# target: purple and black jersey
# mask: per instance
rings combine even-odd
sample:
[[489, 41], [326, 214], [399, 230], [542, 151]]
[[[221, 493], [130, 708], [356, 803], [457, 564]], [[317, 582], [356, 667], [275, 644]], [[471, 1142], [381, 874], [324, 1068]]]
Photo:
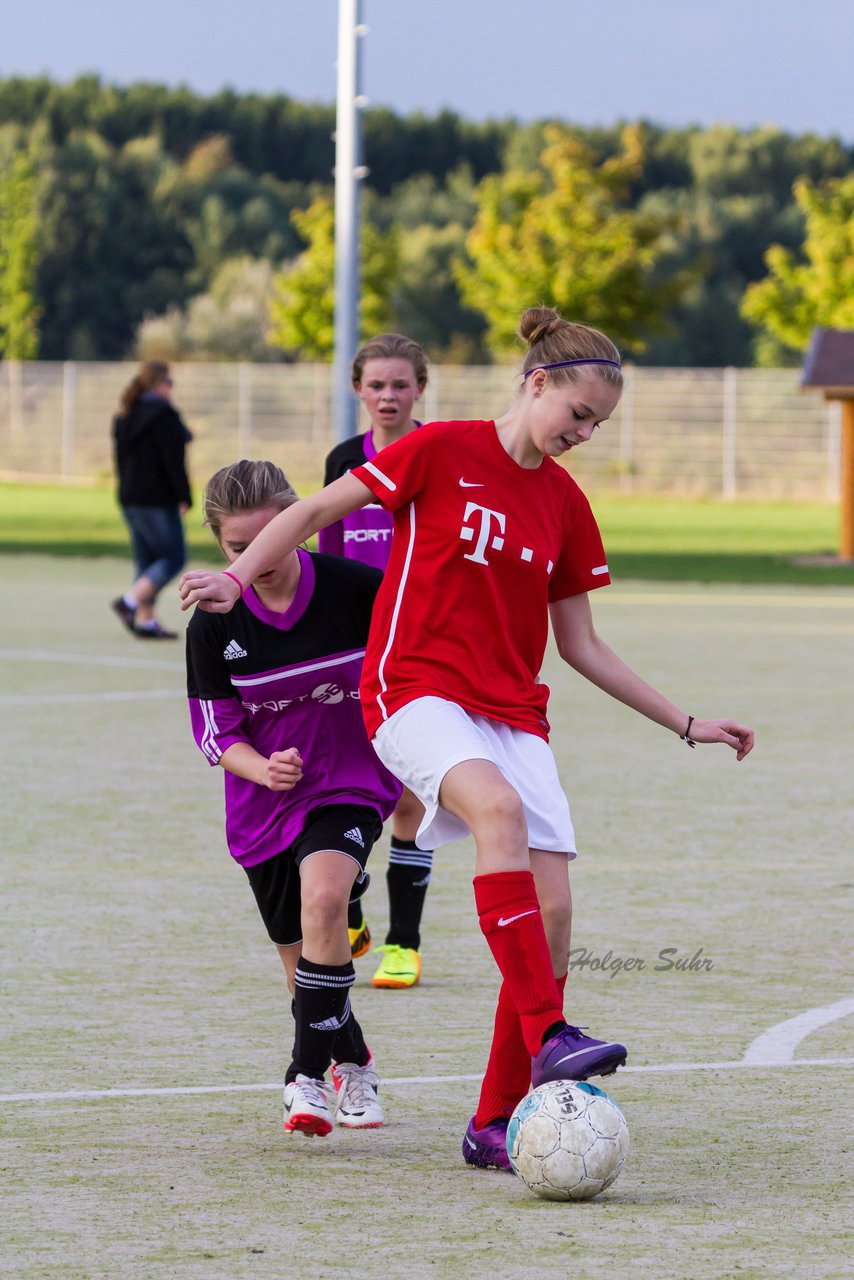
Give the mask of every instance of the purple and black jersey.
[[227, 615], [195, 610], [187, 630], [188, 693], [192, 727], [197, 744], [213, 766], [235, 742], [248, 742], [263, 756], [296, 746], [303, 758], [303, 777], [292, 791], [275, 792], [225, 771], [226, 835], [231, 854], [242, 866], [252, 866], [280, 853], [301, 833], [310, 811], [329, 804], [369, 804], [384, 822], [394, 809], [402, 788], [375, 755], [366, 733], [359, 698], [359, 684], [372, 607], [382, 575], [374, 569], [332, 557], [299, 551], [301, 574], [295, 598], [285, 614], [269, 612], [251, 587]]
[[[371, 503], [325, 529], [319, 530], [318, 545], [321, 552], [359, 561], [384, 571], [389, 559], [394, 517], [378, 503]], [[344, 441], [331, 450], [327, 457], [324, 478], [324, 487], [377, 456], [371, 431]]]

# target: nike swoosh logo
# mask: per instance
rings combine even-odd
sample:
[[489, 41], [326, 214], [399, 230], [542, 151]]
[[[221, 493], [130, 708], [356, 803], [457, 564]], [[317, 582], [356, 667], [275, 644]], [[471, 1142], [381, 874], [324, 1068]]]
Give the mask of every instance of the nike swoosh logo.
[[[565, 1055], [554, 1063], [550, 1064], [550, 1067], [555, 1068], [569, 1061], [582, 1054], [590, 1052], [590, 1048], [584, 1048]], [[614, 1049], [617, 1047], [612, 1044], [602, 1044], [594, 1047], [598, 1049]]]
[[484, 484], [479, 482], [467, 482], [463, 479], [459, 479], [459, 487], [484, 487]]
[[500, 928], [508, 925], [519, 919], [529, 915], [537, 913], [537, 909], [532, 909], [507, 918], [499, 918], [497, 923]]
[[477, 1150], [477, 1145], [469, 1137], [466, 1133], [465, 1138], [467, 1143], [472, 1150]]

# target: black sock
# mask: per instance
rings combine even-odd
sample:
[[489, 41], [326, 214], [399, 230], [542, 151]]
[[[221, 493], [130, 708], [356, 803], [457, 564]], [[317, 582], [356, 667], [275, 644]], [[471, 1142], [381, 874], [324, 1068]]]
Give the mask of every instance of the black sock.
[[550, 1025], [543, 1035], [542, 1040], [543, 1045], [550, 1039], [564, 1029], [567, 1025], [565, 1021], [561, 1020]]
[[355, 971], [352, 962], [339, 966], [316, 964], [302, 956], [297, 964], [295, 1010], [296, 1029], [292, 1061], [286, 1073], [286, 1084], [301, 1074], [321, 1080], [330, 1064], [338, 1035], [350, 1018], [349, 990], [355, 980]]
[[370, 1051], [366, 1045], [361, 1027], [351, 1010], [348, 1018], [337, 1034], [335, 1040], [333, 1048], [333, 1058], [336, 1063], [353, 1063], [358, 1066], [366, 1066], [370, 1058]]
[[355, 881], [351, 889], [351, 894], [348, 906], [348, 928], [358, 930], [364, 927], [365, 923], [362, 904], [362, 899], [370, 883], [370, 873], [364, 872], [362, 876]]
[[431, 876], [433, 852], [420, 850], [414, 841], [403, 840], [393, 836], [391, 840], [387, 878], [389, 902], [389, 929], [385, 943], [418, 950], [420, 946], [420, 925], [426, 893]]

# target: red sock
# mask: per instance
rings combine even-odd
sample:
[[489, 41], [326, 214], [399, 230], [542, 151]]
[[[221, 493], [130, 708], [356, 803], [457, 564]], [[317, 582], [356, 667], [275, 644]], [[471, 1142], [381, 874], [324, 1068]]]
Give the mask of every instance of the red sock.
[[[475, 1120], [475, 1128], [481, 1128], [497, 1117], [508, 1116], [528, 1091], [531, 1079], [531, 1056], [528, 1052], [522, 1035], [520, 1022], [505, 982], [499, 992], [490, 1056], [481, 1089]], [[559, 992], [563, 996], [568, 974], [555, 979]]]
[[562, 1001], [554, 976], [532, 873], [528, 870], [476, 876], [473, 882], [480, 926], [508, 988], [508, 994], [519, 1017], [522, 1035], [529, 1057], [535, 1056], [541, 1048], [543, 1033], [555, 1023], [562, 1021]]

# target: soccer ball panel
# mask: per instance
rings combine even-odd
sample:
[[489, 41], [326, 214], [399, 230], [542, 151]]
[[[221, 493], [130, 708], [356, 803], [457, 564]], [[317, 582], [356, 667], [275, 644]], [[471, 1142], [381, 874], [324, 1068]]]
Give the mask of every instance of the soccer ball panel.
[[619, 1160], [619, 1152], [615, 1142], [609, 1139], [599, 1139], [586, 1154], [584, 1159], [587, 1174], [592, 1178], [603, 1181], [612, 1175], [615, 1165]]
[[561, 1148], [546, 1158], [542, 1163], [543, 1178], [548, 1185], [563, 1194], [567, 1194], [584, 1182], [586, 1174], [585, 1161], [583, 1157]]
[[586, 1114], [586, 1119], [591, 1128], [600, 1136], [611, 1139], [616, 1139], [621, 1131], [626, 1128], [624, 1118], [621, 1111], [610, 1099], [598, 1098], [591, 1098]]
[[585, 1113], [563, 1121], [560, 1126], [560, 1145], [564, 1150], [580, 1156], [585, 1156], [599, 1140], [599, 1136], [589, 1122]]
[[531, 1116], [527, 1121], [524, 1127], [524, 1146], [527, 1154], [534, 1157], [544, 1158], [559, 1147], [561, 1140], [561, 1125], [550, 1116], [542, 1113], [538, 1113]]

